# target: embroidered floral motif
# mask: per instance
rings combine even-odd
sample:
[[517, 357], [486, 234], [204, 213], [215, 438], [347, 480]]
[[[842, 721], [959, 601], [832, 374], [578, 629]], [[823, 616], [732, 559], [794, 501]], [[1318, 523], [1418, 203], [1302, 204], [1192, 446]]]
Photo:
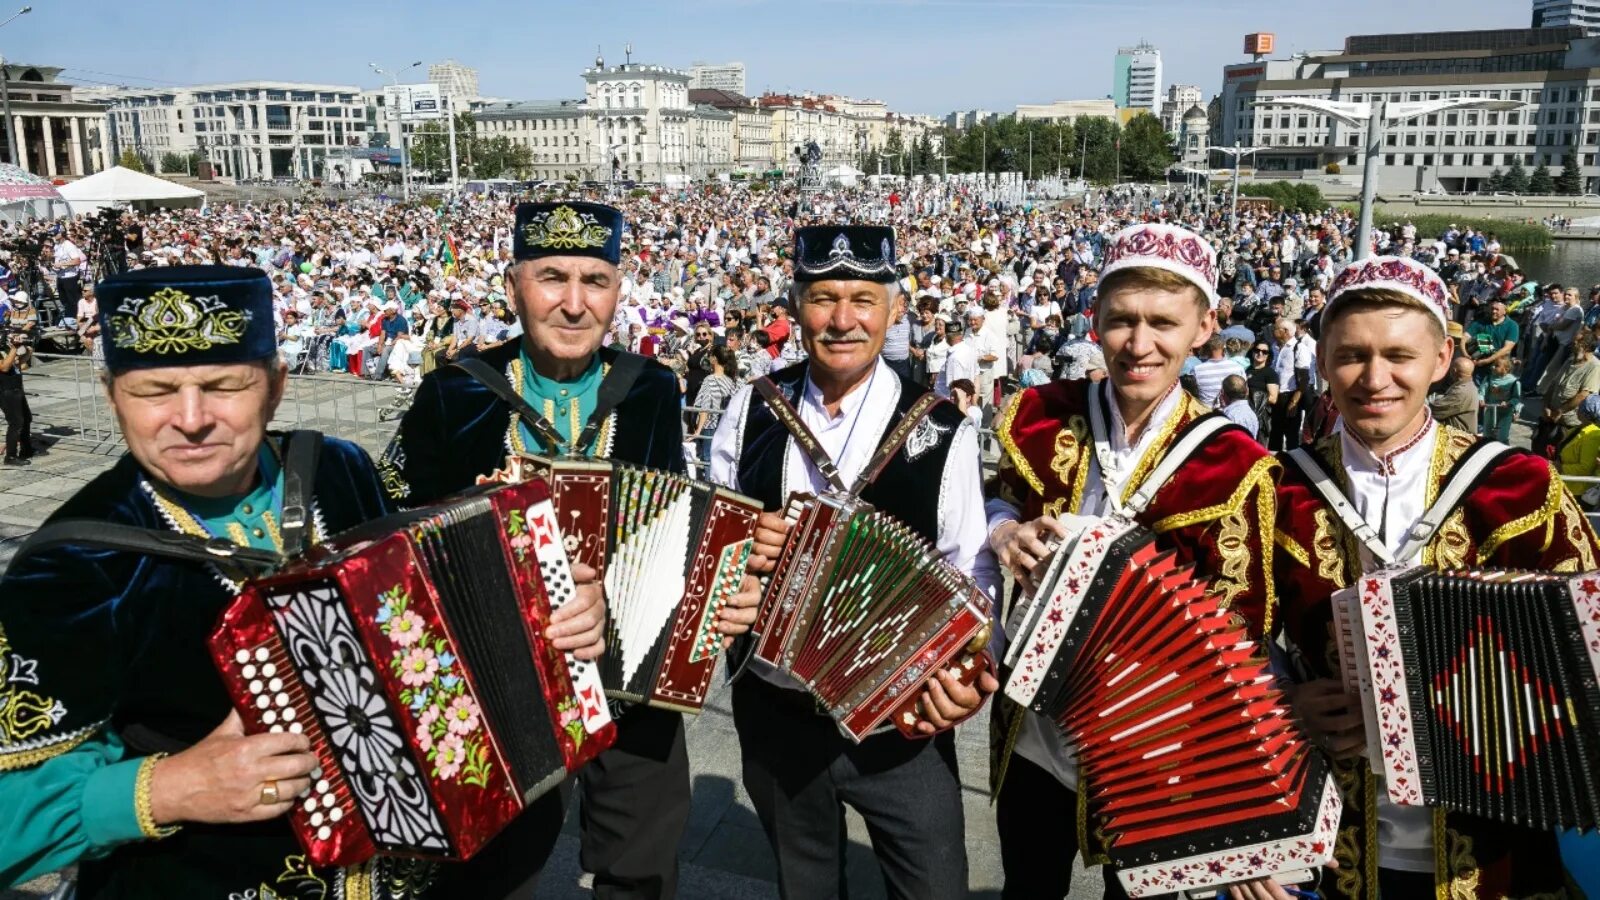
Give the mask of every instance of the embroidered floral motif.
[[1394, 290], [1416, 298], [1438, 310], [1448, 319], [1449, 307], [1444, 282], [1430, 269], [1410, 259], [1391, 257], [1371, 257], [1350, 264], [1335, 279], [1330, 289], [1328, 299], [1330, 303], [1338, 299], [1340, 295], [1351, 290], [1384, 288]]
[[5, 770], [4, 758], [30, 737], [60, 722], [66, 713], [66, 708], [58, 701], [27, 689], [23, 685], [38, 687], [37, 661], [13, 652], [3, 627], [0, 625], [0, 770]]
[[[512, 508], [505, 521], [506, 532], [514, 557], [518, 563], [523, 563], [530, 559], [533, 551], [533, 539], [528, 526], [528, 517], [523, 511]], [[558, 725], [571, 738], [574, 748], [580, 747], [588, 735], [581, 717], [581, 708], [574, 697], [566, 697], [557, 704]], [[569, 554], [575, 548], [567, 546]]]
[[544, 249], [562, 250], [595, 249], [605, 248], [612, 235], [612, 229], [600, 223], [594, 215], [586, 213], [580, 214], [570, 207], [562, 204], [541, 218], [530, 221], [523, 226], [523, 236], [528, 245]]
[[1248, 571], [1251, 556], [1248, 539], [1249, 531], [1248, 522], [1242, 507], [1223, 516], [1220, 521], [1220, 528], [1215, 544], [1217, 552], [1222, 561], [1220, 576], [1214, 582], [1213, 587], [1220, 598], [1222, 607], [1229, 607], [1237, 596], [1247, 589], [1249, 580]]
[[1431, 564], [1440, 569], [1456, 569], [1468, 567], [1471, 548], [1471, 538], [1465, 522], [1464, 508], [1457, 507], [1442, 524], [1428, 549], [1432, 556]]
[[907, 460], [914, 462], [931, 450], [937, 447], [941, 438], [952, 429], [940, 425], [925, 417], [912, 431], [907, 440], [905, 447]]
[[1073, 416], [1057, 435], [1054, 444], [1054, 452], [1049, 466], [1063, 487], [1071, 487], [1075, 481], [1074, 471], [1082, 454], [1083, 443], [1088, 435], [1088, 425], [1082, 416]]
[[1343, 556], [1331, 522], [1331, 517], [1326, 507], [1319, 505], [1313, 514], [1314, 530], [1311, 551], [1317, 562], [1317, 577], [1339, 588], [1345, 587], [1347, 583], [1345, 575]]
[[148, 297], [124, 299], [109, 319], [113, 343], [120, 348], [130, 349], [137, 353], [175, 354], [212, 349], [214, 345], [239, 344], [249, 321], [246, 312], [230, 309], [217, 297], [193, 297], [172, 288], [164, 288]]
[[482, 730], [481, 711], [443, 637], [432, 635], [420, 615], [410, 609], [410, 594], [398, 585], [382, 593], [376, 620], [395, 648], [389, 661], [392, 670], [405, 686], [398, 698], [418, 716], [416, 741], [434, 767], [432, 773], [435, 777], [484, 788], [491, 768], [490, 750]]

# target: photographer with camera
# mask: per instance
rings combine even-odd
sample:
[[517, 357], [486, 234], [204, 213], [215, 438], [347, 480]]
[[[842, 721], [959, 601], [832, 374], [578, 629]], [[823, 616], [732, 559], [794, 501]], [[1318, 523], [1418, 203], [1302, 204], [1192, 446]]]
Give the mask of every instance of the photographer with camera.
[[52, 250], [51, 267], [55, 275], [55, 291], [61, 314], [65, 315], [70, 310], [75, 310], [82, 293], [82, 281], [88, 261], [84, 253], [72, 240], [70, 234], [64, 232], [56, 241]]
[[26, 465], [35, 452], [31, 437], [31, 414], [23, 388], [22, 373], [31, 362], [31, 343], [36, 321], [25, 294], [18, 292], [12, 299], [13, 307], [0, 322], [0, 411], [6, 422], [4, 465]]

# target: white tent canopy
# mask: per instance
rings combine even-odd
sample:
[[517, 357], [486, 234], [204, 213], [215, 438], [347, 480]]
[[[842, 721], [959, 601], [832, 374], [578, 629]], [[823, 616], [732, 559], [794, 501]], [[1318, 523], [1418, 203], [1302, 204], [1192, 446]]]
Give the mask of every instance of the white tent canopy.
[[57, 189], [49, 181], [10, 164], [0, 164], [0, 223], [24, 223], [38, 219], [51, 220], [69, 215], [70, 210]]
[[157, 208], [198, 208], [204, 204], [205, 192], [119, 166], [117, 166], [59, 187], [60, 195], [67, 200], [75, 214], [89, 213], [108, 206], [127, 206], [141, 211]]

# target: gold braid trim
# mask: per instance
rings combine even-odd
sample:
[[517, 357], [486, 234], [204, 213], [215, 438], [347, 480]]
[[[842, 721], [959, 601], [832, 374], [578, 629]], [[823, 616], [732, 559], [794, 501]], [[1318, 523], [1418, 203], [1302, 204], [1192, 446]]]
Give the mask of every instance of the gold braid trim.
[[[1274, 483], [1274, 474], [1279, 464], [1273, 456], [1265, 456], [1255, 462], [1229, 498], [1223, 502], [1203, 509], [1174, 514], [1155, 523], [1151, 530], [1161, 534], [1177, 529], [1221, 519], [1221, 529], [1216, 538], [1217, 553], [1222, 559], [1222, 571], [1217, 574], [1217, 587], [1224, 607], [1230, 606], [1237, 595], [1247, 590], [1250, 582], [1251, 553], [1248, 539], [1250, 527], [1245, 508], [1254, 494], [1258, 522], [1254, 524], [1266, 550], [1266, 535], [1273, 533], [1276, 510]], [[1262, 552], [1261, 575], [1264, 590], [1262, 634], [1270, 634], [1275, 598], [1275, 587], [1270, 576], [1270, 564]]]
[[1273, 533], [1277, 517], [1276, 502], [1276, 485], [1282, 474], [1281, 465], [1275, 457], [1269, 456], [1255, 466], [1260, 466], [1263, 461], [1271, 464], [1255, 477], [1259, 480], [1256, 502], [1258, 515], [1257, 534], [1260, 545], [1259, 561], [1263, 592], [1261, 633], [1263, 640], [1271, 640], [1274, 613], [1277, 602], [1275, 581], [1273, 576], [1272, 557], [1267, 536]]
[[1041, 479], [1021, 452], [1012, 436], [1013, 423], [1018, 412], [1023, 398], [1030, 391], [1026, 390], [1017, 393], [1007, 405], [1002, 415], [996, 434], [1008, 459], [1014, 468], [1040, 497], [1045, 496], [1045, 489]]
[[101, 725], [96, 725], [81, 729], [54, 742], [45, 745], [7, 753], [0, 751], [0, 773], [28, 768], [65, 753], [79, 746], [97, 731]]
[[1545, 526], [1546, 535], [1540, 549], [1547, 550], [1553, 540], [1555, 515], [1560, 510], [1564, 488], [1560, 479], [1551, 474], [1545, 500], [1539, 509], [1504, 524], [1494, 530], [1478, 549], [1477, 558], [1480, 563], [1491, 557], [1495, 550], [1508, 541], [1528, 532], [1541, 525]]
[[162, 827], [155, 822], [151, 808], [151, 800], [150, 793], [154, 767], [159, 760], [167, 756], [167, 753], [156, 753], [143, 759], [136, 774], [134, 793], [135, 816], [144, 838], [154, 840], [168, 837], [180, 831], [180, 826]]
[[1376, 813], [1378, 778], [1366, 769], [1358, 769], [1358, 777], [1362, 779], [1364, 799], [1362, 810], [1365, 858], [1363, 864], [1367, 895], [1374, 900], [1378, 900], [1379, 878], [1379, 864], [1378, 825]]
[[[1124, 486], [1122, 502], [1126, 504], [1169, 449], [1172, 438], [1181, 424], [1199, 416], [1187, 414], [1191, 404], [1199, 405], [1180, 389], [1181, 396], [1178, 404], [1162, 425], [1159, 433], [1133, 470]], [[1107, 403], [1116, 403], [1115, 396], [1107, 398]]]
[[1311, 563], [1307, 550], [1286, 533], [1281, 530], [1274, 529], [1274, 543], [1285, 551], [1301, 566], [1310, 569]]
[[372, 864], [371, 862], [343, 870], [342, 876], [343, 900], [372, 900], [373, 894], [373, 879], [371, 873]]
[[[1227, 500], [1209, 507], [1171, 515], [1156, 522], [1150, 529], [1158, 534], [1213, 520], [1226, 514], [1240, 512], [1250, 491], [1261, 487], [1261, 482], [1271, 480], [1271, 471], [1278, 464], [1272, 456], [1265, 456], [1254, 464]], [[1140, 482], [1130, 481], [1130, 486], [1136, 487]]]
[[[1029, 713], [1028, 709], [1005, 697], [1001, 697], [998, 702], [1007, 706], [1007, 713], [1009, 720], [1005, 722], [1004, 732], [997, 756], [990, 762], [995, 771], [991, 778], [991, 803], [996, 802], [1003, 786], [1005, 777], [1009, 770], [1009, 763], [1014, 753], [1024, 719]], [[1001, 715], [997, 705], [992, 721], [997, 722], [1007, 715]]]
[[1434, 808], [1432, 818], [1435, 852], [1435, 900], [1476, 900], [1481, 877], [1481, 873], [1473, 852], [1473, 842], [1471, 837], [1448, 827], [1446, 811], [1441, 808]]
[[1557, 570], [1562, 571], [1561, 566], [1567, 566], [1566, 571], [1574, 572], [1595, 570], [1597, 566], [1594, 550], [1597, 542], [1594, 531], [1583, 511], [1570, 491], [1563, 489], [1560, 510], [1560, 514], [1565, 524], [1565, 535], [1569, 543], [1573, 545], [1576, 555], [1558, 564]]

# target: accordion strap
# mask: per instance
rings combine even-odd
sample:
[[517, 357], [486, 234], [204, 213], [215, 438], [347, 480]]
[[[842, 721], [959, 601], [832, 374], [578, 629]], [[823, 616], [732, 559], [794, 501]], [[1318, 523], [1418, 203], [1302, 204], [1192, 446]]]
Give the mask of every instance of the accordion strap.
[[858, 494], [871, 484], [905, 444], [915, 429], [942, 399], [931, 391], [919, 397], [887, 436], [882, 444], [874, 453], [857, 479], [851, 493]]
[[509, 382], [504, 375], [477, 358], [459, 359], [452, 365], [464, 371], [510, 406], [512, 413], [521, 419], [554, 452], [560, 453], [567, 443], [550, 422], [529, 403]]
[[20, 560], [31, 554], [62, 545], [91, 546], [146, 555], [155, 555], [189, 562], [226, 563], [264, 572], [282, 565], [286, 557], [274, 552], [236, 545], [225, 538], [203, 538], [181, 533], [89, 519], [64, 519], [45, 526], [33, 534], [17, 552], [16, 559]]
[[1383, 567], [1412, 559], [1423, 550], [1467, 492], [1487, 468], [1512, 449], [1499, 441], [1485, 440], [1478, 443], [1457, 462], [1435, 501], [1407, 534], [1405, 541], [1397, 553], [1390, 553], [1381, 538], [1360, 514], [1309, 449], [1302, 447], [1291, 450], [1287, 456], [1298, 466], [1330, 508]]
[[1136, 489], [1124, 506], [1124, 513], [1130, 517], [1142, 514], [1162, 488], [1198, 448], [1213, 435], [1234, 424], [1220, 413], [1210, 413], [1190, 424], [1158, 464]]
[[814, 433], [803, 421], [792, 403], [769, 377], [762, 377], [754, 382], [755, 387], [766, 402], [774, 415], [790, 434], [834, 490], [841, 492], [850, 492], [835, 464]]
[[311, 500], [323, 437], [319, 431], [299, 430], [290, 434], [288, 438], [284, 471], [284, 491], [281, 528], [283, 552], [290, 556], [300, 555], [307, 548], [311, 532], [309, 527]]
[[531, 428], [553, 453], [584, 455], [597, 437], [605, 420], [628, 395], [648, 361], [644, 356], [625, 352], [618, 354], [598, 388], [596, 406], [575, 443], [568, 449], [569, 441], [511, 385], [504, 375], [478, 358], [460, 359], [453, 364], [464, 371], [507, 403], [515, 415]]

